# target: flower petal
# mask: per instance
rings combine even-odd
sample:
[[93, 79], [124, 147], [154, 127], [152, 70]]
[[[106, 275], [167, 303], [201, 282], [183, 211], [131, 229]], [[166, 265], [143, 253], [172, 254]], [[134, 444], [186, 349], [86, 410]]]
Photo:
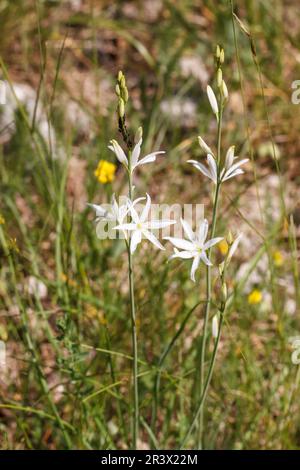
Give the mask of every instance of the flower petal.
[[103, 217], [107, 214], [107, 210], [105, 209], [100, 205], [93, 204], [91, 203], [87, 203], [87, 207], [88, 206], [95, 210], [96, 214], [96, 217]]
[[165, 220], [150, 220], [149, 222], [145, 222], [144, 225], [145, 228], [153, 230], [164, 228], [168, 226], [172, 225], [176, 223], [177, 222], [173, 220], [169, 220], [163, 219]]
[[141, 242], [142, 238], [142, 232], [139, 230], [135, 230], [137, 231], [134, 231], [131, 237], [130, 242], [130, 252], [133, 253], [136, 249], [138, 244]]
[[225, 166], [227, 170], [228, 169], [233, 165], [234, 157], [235, 146], [230, 146], [226, 154], [225, 162]]
[[211, 178], [216, 185], [217, 183], [217, 173], [218, 173], [217, 169], [217, 165], [215, 160], [211, 154], [208, 154], [207, 157], [207, 161], [210, 169], [211, 177]]
[[195, 241], [195, 235], [191, 227], [188, 223], [188, 222], [181, 218], [180, 220], [183, 228], [186, 235], [192, 243], [193, 242]]
[[192, 281], [195, 282], [195, 273], [199, 266], [200, 260], [200, 256], [198, 255], [194, 257], [192, 265], [191, 270], [190, 276]]
[[209, 240], [204, 244], [203, 249], [206, 250], [218, 243], [222, 240], [223, 240], [223, 237], [215, 237], [217, 238], [213, 238]]
[[212, 266], [213, 265], [209, 259], [208, 258], [205, 251], [202, 251], [201, 255], [200, 256], [201, 260], [208, 266]]
[[245, 172], [241, 169], [237, 169], [233, 172], [229, 171], [225, 173], [224, 178], [223, 176], [222, 181], [225, 181], [235, 176], [237, 176], [244, 173]]
[[172, 237], [164, 237], [164, 239], [168, 240], [177, 248], [184, 250], [190, 251], [194, 251], [195, 249], [195, 247], [193, 243], [189, 241], [183, 239]]
[[208, 229], [208, 223], [207, 219], [204, 219], [202, 223], [200, 225], [198, 232], [198, 241], [202, 247], [207, 237]]
[[128, 166], [128, 161], [126, 156], [123, 150], [120, 146], [116, 140], [112, 140], [111, 139], [110, 144], [112, 144], [107, 147], [114, 152], [117, 158], [120, 162], [126, 166]]
[[165, 249], [161, 243], [159, 241], [154, 235], [154, 234], [147, 230], [143, 230], [143, 235], [153, 244], [158, 248], [162, 250], [166, 250]]
[[158, 152], [154, 152], [147, 155], [139, 161], [136, 164], [134, 168], [135, 168], [138, 166], [153, 162], [156, 160], [156, 156], [160, 154], [164, 154], [166, 152], [164, 151], [156, 151]]
[[209, 178], [213, 180], [213, 178], [209, 170], [201, 163], [197, 161], [193, 160], [189, 160], [186, 162], [190, 163], [203, 174]]
[[138, 161], [140, 154], [142, 142], [142, 137], [135, 146], [132, 152], [131, 157], [131, 168], [134, 169]]
[[140, 216], [140, 222], [145, 222], [148, 216], [151, 206], [151, 198], [149, 194], [147, 192], [146, 196], [147, 198], [146, 203], [144, 207]]
[[169, 259], [171, 259], [169, 260], [177, 258], [186, 259], [190, 259], [194, 257], [194, 254], [190, 251], [180, 251], [182, 252], [177, 251], [172, 255], [171, 255]]

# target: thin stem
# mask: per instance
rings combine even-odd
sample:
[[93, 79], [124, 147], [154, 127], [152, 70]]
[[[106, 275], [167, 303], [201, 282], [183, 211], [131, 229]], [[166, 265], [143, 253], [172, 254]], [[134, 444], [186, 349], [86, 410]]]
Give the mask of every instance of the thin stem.
[[[198, 370], [200, 369], [200, 397], [203, 392], [205, 355], [208, 325], [210, 309], [211, 295], [211, 266], [206, 266], [206, 297], [207, 301], [205, 311], [203, 331], [200, 353], [200, 366]], [[213, 207], [213, 214], [210, 238], [214, 238], [217, 218], [217, 213], [221, 183], [218, 179], [214, 194]], [[217, 151], [217, 157], [218, 173], [220, 168], [221, 154], [221, 139], [222, 123], [223, 107], [221, 103], [218, 124]], [[198, 449], [203, 448], [203, 432], [204, 410], [204, 406], [200, 409], [199, 418], [197, 444]], [[210, 260], [211, 247], [208, 251], [208, 257]]]
[[201, 395], [199, 403], [197, 409], [190, 427], [183, 440], [179, 448], [182, 449], [190, 436], [198, 420], [203, 407], [214, 369], [215, 362], [217, 354], [218, 347], [220, 339], [223, 322], [225, 313], [225, 308], [221, 315], [218, 333], [209, 367], [208, 374], [205, 383], [203, 391]]
[[[130, 238], [127, 246], [129, 269], [129, 277], [130, 299], [131, 327], [132, 340], [133, 360], [133, 428], [133, 434], [132, 445], [133, 449], [137, 449], [137, 444], [139, 433], [139, 407], [138, 384], [138, 349], [137, 340], [136, 317], [135, 308], [134, 285], [133, 258], [130, 249]], [[133, 193], [132, 176], [130, 165], [129, 162], [129, 198], [132, 200]]]

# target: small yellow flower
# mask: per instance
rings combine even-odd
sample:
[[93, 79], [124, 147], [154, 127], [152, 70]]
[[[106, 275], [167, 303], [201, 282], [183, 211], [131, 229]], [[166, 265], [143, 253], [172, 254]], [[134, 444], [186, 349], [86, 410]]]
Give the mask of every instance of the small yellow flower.
[[4, 225], [5, 223], [5, 219], [0, 213], [0, 225]]
[[229, 249], [227, 241], [224, 239], [220, 241], [217, 246], [221, 254], [224, 256], [228, 253], [228, 249]]
[[284, 259], [282, 252], [278, 250], [276, 250], [273, 254], [273, 258], [275, 266], [279, 267], [283, 265]]
[[248, 296], [248, 303], [252, 305], [260, 303], [262, 299], [262, 292], [257, 289], [254, 289]]
[[100, 160], [98, 165], [97, 168], [94, 173], [96, 177], [101, 184], [104, 184], [112, 182], [114, 180], [117, 167], [114, 163], [109, 162], [105, 160]]
[[10, 238], [8, 241], [8, 247], [10, 251], [14, 251], [16, 253], [20, 253], [20, 251], [17, 243], [17, 239], [15, 238]]

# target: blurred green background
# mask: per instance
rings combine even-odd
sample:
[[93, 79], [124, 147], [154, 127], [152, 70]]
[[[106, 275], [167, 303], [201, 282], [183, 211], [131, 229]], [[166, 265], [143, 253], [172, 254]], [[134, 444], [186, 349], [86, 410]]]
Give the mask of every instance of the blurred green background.
[[[251, 158], [244, 176], [225, 185], [217, 233], [244, 231], [244, 237], [231, 268], [229, 286], [234, 295], [226, 322], [206, 412], [205, 447], [221, 449], [299, 449], [299, 367], [291, 362], [291, 338], [300, 334], [299, 307], [298, 243], [300, 218], [299, 195], [299, 107], [291, 102], [292, 82], [300, 78], [300, 23], [298, 3], [294, 0], [188, 1], [147, 0], [137, 1], [72, 0], [68, 1], [0, 0], [0, 37], [1, 74], [5, 87], [5, 103], [0, 105], [0, 339], [6, 344], [6, 367], [0, 368], [0, 444], [2, 449], [125, 448], [129, 447], [131, 350], [126, 255], [122, 242], [98, 241], [86, 202], [109, 202], [112, 192], [126, 192], [124, 171], [118, 167], [112, 182], [103, 185], [94, 174], [100, 159], [117, 164], [107, 146], [110, 139], [121, 140], [117, 130], [115, 85], [118, 69], [125, 73], [130, 96], [127, 114], [129, 128], [133, 133], [142, 124], [144, 131], [143, 153], [162, 148], [167, 155], [138, 173], [136, 184], [140, 195], [148, 191], [155, 203], [204, 203], [207, 218], [211, 218], [210, 184], [185, 162], [202, 156], [196, 138], [199, 134], [211, 145], [215, 145], [216, 127], [205, 92], [207, 83], [214, 85], [214, 53], [217, 43], [225, 48], [224, 76], [231, 96], [225, 115], [223, 149], [235, 143], [238, 155]], [[166, 255], [143, 243], [136, 257], [136, 287], [140, 353], [140, 376], [142, 427], [140, 447], [176, 448], [188, 429], [195, 407], [195, 356], [204, 314], [201, 305], [194, 312], [163, 367], [157, 424], [151, 428], [154, 383], [160, 356], [188, 312], [205, 294], [205, 269], [201, 268], [196, 287], [190, 280], [186, 264], [166, 263]], [[222, 260], [225, 247], [216, 250], [215, 262]]]

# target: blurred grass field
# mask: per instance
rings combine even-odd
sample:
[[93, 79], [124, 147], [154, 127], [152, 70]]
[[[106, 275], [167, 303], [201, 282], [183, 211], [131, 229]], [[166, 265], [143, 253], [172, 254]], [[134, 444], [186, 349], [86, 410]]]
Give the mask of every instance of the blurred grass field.
[[[86, 202], [108, 202], [113, 192], [124, 192], [125, 174], [119, 166], [112, 183], [100, 183], [94, 173], [100, 159], [117, 164], [107, 146], [110, 139], [119, 139], [116, 118], [115, 80], [119, 69], [125, 72], [130, 94], [128, 121], [131, 129], [144, 126], [144, 153], [161, 147], [168, 155], [137, 175], [139, 189], [149, 191], [154, 202], [204, 203], [206, 216], [211, 217], [210, 185], [185, 163], [188, 159], [201, 157], [197, 139], [198, 134], [213, 142], [216, 130], [204, 89], [213, 79], [215, 46], [220, 43], [225, 49], [224, 75], [231, 95], [225, 118], [223, 149], [235, 142], [239, 156], [251, 158], [244, 176], [226, 185], [217, 227], [220, 234], [228, 227], [245, 235], [231, 266], [229, 286], [233, 294], [207, 403], [204, 443], [207, 449], [300, 449], [299, 367], [291, 361], [291, 338], [300, 335], [299, 247], [300, 221], [299, 191], [300, 107], [291, 103], [292, 82], [300, 78], [300, 17], [296, 0], [189, 1], [155, 0], [130, 1], [80, 0], [66, 1], [0, 0], [0, 35], [1, 77], [6, 83], [6, 103], [0, 106], [0, 339], [6, 344], [7, 366], [0, 369], [0, 449], [124, 449], [129, 448], [131, 360], [131, 347], [126, 254], [123, 242], [99, 241]], [[199, 287], [190, 281], [188, 267], [179, 263], [165, 263], [166, 255], [143, 243], [135, 260], [140, 369], [141, 425], [140, 447], [177, 448], [189, 427], [195, 407], [195, 357], [203, 320], [203, 306], [196, 307], [162, 368], [156, 426], [151, 425], [155, 382], [161, 356], [190, 310], [205, 294], [205, 270], [201, 267]], [[215, 258], [220, 261], [227, 247], [219, 246]], [[187, 448], [195, 446], [195, 436], [191, 436]]]

